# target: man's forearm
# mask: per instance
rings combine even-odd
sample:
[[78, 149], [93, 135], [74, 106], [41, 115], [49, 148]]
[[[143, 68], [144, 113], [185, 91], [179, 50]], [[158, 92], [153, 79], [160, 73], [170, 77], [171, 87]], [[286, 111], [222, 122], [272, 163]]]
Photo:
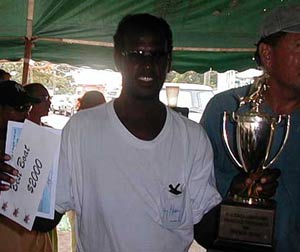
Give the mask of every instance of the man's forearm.
[[202, 246], [206, 248], [211, 248], [217, 236], [218, 222], [220, 209], [220, 205], [218, 205], [212, 209], [207, 213], [204, 215], [200, 222], [194, 225], [194, 239]]

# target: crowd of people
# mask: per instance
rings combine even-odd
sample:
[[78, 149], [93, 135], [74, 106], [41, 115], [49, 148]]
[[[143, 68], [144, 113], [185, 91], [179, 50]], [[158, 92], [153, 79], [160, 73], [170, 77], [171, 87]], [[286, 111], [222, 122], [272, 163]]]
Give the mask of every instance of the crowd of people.
[[[89, 92], [79, 100], [78, 113], [72, 116], [62, 131], [56, 193], [55, 216], [53, 220], [36, 217], [32, 232], [28, 231], [4, 216], [0, 216], [0, 251], [29, 251], [36, 252], [53, 250], [54, 238], [50, 239], [48, 232], [54, 229], [64, 214], [73, 210], [75, 217], [77, 252], [111, 251], [187, 251], [194, 239], [209, 251], [213, 251], [217, 237], [220, 206], [225, 198], [238, 196], [252, 185], [259, 198], [276, 200], [275, 228], [271, 252], [300, 251], [300, 218], [297, 210], [300, 206], [300, 187], [298, 182], [300, 161], [297, 157], [300, 140], [300, 5], [277, 7], [263, 22], [255, 55], [258, 65], [263, 69], [265, 86], [261, 107], [269, 116], [290, 115], [290, 132], [282, 153], [271, 168], [262, 170], [259, 176], [238, 169], [228, 153], [222, 132], [223, 116], [224, 111], [234, 112], [239, 109], [241, 97], [247, 97], [253, 88], [247, 86], [226, 91], [216, 95], [210, 100], [199, 123], [194, 122], [159, 102], [159, 92], [171, 68], [173, 48], [173, 40], [171, 28], [163, 18], [144, 13], [125, 16], [119, 23], [114, 36], [114, 62], [122, 77], [122, 90], [119, 97], [107, 103], [101, 93]], [[23, 86], [10, 80], [11, 76], [1, 72], [0, 91], [0, 192], [5, 193], [16, 180], [19, 171], [6, 163], [11, 158], [5, 154], [6, 123], [10, 120], [23, 122], [26, 118], [42, 126], [41, 117], [48, 114], [51, 102], [48, 91], [42, 84], [34, 83]], [[281, 146], [282, 134], [274, 134], [273, 146]], [[249, 251], [246, 244], [239, 248], [225, 248], [221, 251]], [[229, 132], [229, 139], [234, 138], [233, 132]], [[230, 128], [234, 128], [234, 122], [229, 122]]]

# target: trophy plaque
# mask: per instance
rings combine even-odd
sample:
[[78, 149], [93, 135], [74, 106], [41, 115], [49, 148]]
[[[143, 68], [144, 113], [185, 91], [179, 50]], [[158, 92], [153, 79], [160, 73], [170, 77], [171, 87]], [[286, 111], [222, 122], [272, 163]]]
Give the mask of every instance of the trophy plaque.
[[[218, 235], [215, 245], [216, 248], [220, 248], [224, 251], [247, 251], [251, 252], [266, 251], [274, 251], [274, 245], [273, 238], [274, 232], [276, 203], [274, 200], [261, 197], [256, 190], [256, 184], [259, 180], [264, 169], [268, 169], [275, 161], [282, 151], [285, 145], [289, 134], [290, 120], [290, 115], [285, 115], [271, 116], [262, 110], [261, 105], [264, 101], [264, 93], [268, 88], [266, 81], [267, 75], [256, 78], [248, 96], [240, 98], [240, 105], [237, 111], [232, 113], [224, 112], [223, 123], [223, 136], [226, 147], [230, 156], [238, 168], [247, 173], [254, 179], [254, 182], [238, 194], [228, 196], [221, 205]], [[273, 139], [276, 128], [280, 123], [285, 123], [283, 138], [279, 148], [275, 152], [272, 158], [270, 156]], [[231, 135], [235, 135], [235, 139], [231, 140], [235, 145], [233, 149], [229, 143], [229, 139], [226, 126], [231, 118], [233, 122], [234, 130]], [[237, 155], [233, 154], [236, 149]]]

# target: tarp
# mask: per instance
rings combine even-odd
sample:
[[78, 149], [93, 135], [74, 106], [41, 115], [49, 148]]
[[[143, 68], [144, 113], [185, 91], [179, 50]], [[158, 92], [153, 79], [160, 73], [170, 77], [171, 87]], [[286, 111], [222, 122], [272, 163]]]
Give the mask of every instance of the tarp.
[[[263, 17], [272, 9], [278, 5], [299, 3], [300, 0], [163, 0], [78, 0], [0, 0], [0, 59], [18, 59], [24, 57], [25, 39], [33, 43], [31, 56], [34, 61], [45, 60], [55, 63], [66, 63], [77, 66], [88, 66], [98, 69], [114, 68], [113, 55], [113, 44], [112, 37], [121, 18], [127, 14], [132, 13], [146, 12], [164, 17], [170, 25], [173, 31], [174, 52], [172, 69], [181, 72], [192, 70], [199, 72], [204, 72], [211, 69], [221, 72], [232, 69], [241, 71], [256, 65], [252, 58], [258, 36], [259, 26]], [[25, 58], [29, 58], [28, 50]]]

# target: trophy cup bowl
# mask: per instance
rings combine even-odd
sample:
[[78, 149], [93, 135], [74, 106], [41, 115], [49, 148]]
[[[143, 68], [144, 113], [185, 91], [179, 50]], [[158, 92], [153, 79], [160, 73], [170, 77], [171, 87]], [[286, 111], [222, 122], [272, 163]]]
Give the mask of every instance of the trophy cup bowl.
[[[231, 114], [224, 112], [223, 123], [223, 137], [228, 151], [231, 157], [237, 166], [242, 169], [247, 173], [256, 174], [259, 179], [261, 172], [274, 163], [282, 151], [286, 143], [289, 134], [290, 120], [290, 116], [280, 115], [273, 117], [263, 112], [252, 109], [242, 114], [232, 112], [232, 118], [236, 125], [236, 147], [238, 155], [238, 158], [236, 158], [230, 146], [226, 129], [226, 124]], [[274, 135], [276, 127], [285, 119], [286, 129], [283, 141], [280, 148], [271, 160], [269, 160]], [[243, 191], [240, 195], [235, 195], [235, 201], [240, 197], [243, 203], [248, 199], [254, 203], [258, 203], [262, 200], [254, 189], [255, 183], [248, 188], [247, 196]]]
[[[261, 77], [256, 84], [256, 90], [247, 97], [241, 99], [240, 107], [235, 113], [224, 112], [223, 119], [223, 138], [230, 157], [231, 157], [237, 167], [244, 172], [253, 175], [257, 180], [244, 190], [234, 195], [230, 195], [225, 199], [221, 205], [218, 235], [215, 244], [217, 248], [223, 248], [237, 249], [237, 251], [274, 251], [274, 245], [273, 239], [276, 204], [274, 200], [260, 197], [256, 189], [256, 184], [259, 180], [264, 169], [268, 169], [276, 160], [282, 151], [288, 139], [290, 123], [290, 115], [279, 115], [274, 117], [262, 111], [260, 105], [264, 100], [263, 93], [265, 80]], [[270, 157], [275, 130], [281, 122], [285, 122], [283, 138], [279, 148], [275, 152], [274, 156]], [[227, 131], [227, 126], [230, 118], [234, 126], [235, 134], [232, 132], [235, 137], [231, 143], [235, 144], [235, 149], [230, 146]], [[244, 110], [240, 108], [245, 104], [250, 105], [250, 109]]]
[[256, 172], [256, 170], [263, 168], [265, 163], [268, 158], [270, 151], [274, 126], [273, 126], [276, 122], [273, 118], [263, 117], [252, 113], [248, 113], [244, 115], [236, 115], [233, 112], [233, 117], [237, 125], [237, 129], [236, 141], [239, 159], [241, 160], [242, 166], [247, 173], [252, 172]]

